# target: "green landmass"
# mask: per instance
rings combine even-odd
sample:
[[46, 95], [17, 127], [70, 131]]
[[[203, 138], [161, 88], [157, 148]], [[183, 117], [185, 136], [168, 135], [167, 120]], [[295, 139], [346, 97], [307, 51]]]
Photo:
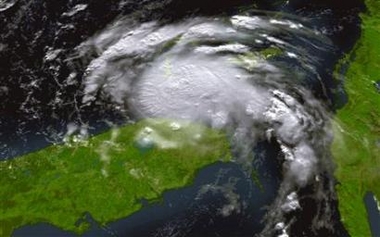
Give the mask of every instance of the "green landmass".
[[164, 191], [183, 187], [190, 184], [193, 180], [197, 171], [201, 168], [219, 161], [227, 161], [231, 159], [230, 148], [225, 134], [219, 130], [213, 130], [204, 126], [183, 121], [176, 121], [160, 119], [151, 119], [141, 121], [135, 124], [113, 129], [104, 133], [82, 141], [76, 136], [67, 137], [67, 144], [54, 145], [27, 155], [0, 162], [0, 213], [0, 236], [10, 236], [15, 229], [24, 225], [39, 223], [49, 223], [62, 229], [81, 234], [90, 227], [85, 218], [86, 213], [91, 214], [92, 218], [101, 225], [120, 218], [128, 216], [142, 208], [141, 200], [146, 200], [151, 203], [159, 201]]
[[257, 63], [263, 60], [272, 58], [283, 54], [284, 52], [283, 50], [277, 47], [271, 46], [273, 47], [268, 47], [256, 52], [249, 52], [242, 54], [236, 56], [232, 61], [233, 62], [239, 66], [249, 71], [253, 71], [257, 65]]
[[348, 103], [340, 110], [337, 113], [335, 121], [335, 137], [332, 150], [337, 165], [336, 176], [340, 183], [337, 187], [337, 192], [339, 200], [339, 208], [342, 220], [350, 235], [354, 237], [369, 237], [371, 234], [364, 202], [363, 197], [367, 191], [372, 191], [379, 200], [380, 196], [380, 95], [375, 86], [374, 83], [380, 79], [380, 1], [376, 0], [366, 0], [368, 11], [361, 14], [362, 24], [362, 35], [351, 54], [346, 59], [350, 66], [345, 76], [345, 89], [348, 95]]

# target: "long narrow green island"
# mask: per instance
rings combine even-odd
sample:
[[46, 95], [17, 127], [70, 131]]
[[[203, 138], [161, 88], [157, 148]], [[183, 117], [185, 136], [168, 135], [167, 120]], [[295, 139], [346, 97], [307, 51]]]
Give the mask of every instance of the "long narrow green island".
[[192, 182], [196, 173], [200, 168], [219, 161], [227, 161], [231, 159], [230, 148], [226, 136], [222, 131], [214, 130], [198, 124], [162, 119], [148, 119], [137, 123], [114, 129], [84, 141], [78, 140], [74, 135], [67, 144], [54, 145], [27, 155], [0, 162], [0, 236], [10, 236], [15, 229], [25, 225], [39, 223], [49, 223], [62, 229], [80, 234], [87, 230], [90, 224], [83, 218], [86, 213], [90, 213], [94, 220], [103, 225], [111, 221], [130, 215], [142, 208], [141, 199], [153, 202], [160, 200], [164, 191], [184, 187]]
[[339, 200], [339, 207], [342, 220], [349, 233], [353, 237], [368, 237], [372, 236], [363, 199], [367, 191], [371, 191], [380, 201], [380, 95], [379, 91], [376, 87], [376, 83], [380, 80], [380, 1], [376, 0], [366, 0], [367, 11], [361, 15], [362, 23], [362, 35], [356, 46], [350, 55], [346, 59], [350, 66], [345, 76], [345, 89], [348, 95], [348, 103], [336, 114], [335, 133], [335, 139], [332, 149], [337, 165], [336, 177], [340, 183], [337, 187], [337, 191]]

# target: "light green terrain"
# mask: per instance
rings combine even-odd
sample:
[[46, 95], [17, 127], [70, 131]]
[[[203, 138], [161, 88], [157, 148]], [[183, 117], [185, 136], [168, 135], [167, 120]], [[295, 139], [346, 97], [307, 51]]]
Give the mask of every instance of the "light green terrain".
[[78, 140], [74, 135], [68, 144], [56, 145], [23, 156], [0, 162], [0, 206], [0, 237], [10, 236], [13, 230], [24, 225], [43, 222], [50, 223], [60, 228], [82, 234], [90, 225], [84, 219], [84, 214], [89, 213], [101, 225], [120, 218], [128, 216], [142, 208], [141, 200], [144, 199], [150, 202], [159, 201], [164, 191], [183, 187], [190, 184], [193, 180], [197, 171], [201, 168], [218, 161], [227, 161], [231, 158], [229, 145], [225, 134], [217, 130], [212, 130], [203, 126], [182, 121], [175, 121], [159, 119], [150, 119], [115, 129], [93, 137], [85, 141], [73, 141]]
[[335, 139], [332, 149], [337, 165], [336, 177], [340, 183], [337, 187], [340, 213], [344, 224], [352, 237], [367, 237], [371, 236], [368, 220], [363, 198], [367, 191], [372, 191], [379, 200], [380, 198], [380, 94], [375, 87], [374, 82], [380, 80], [380, 1], [376, 0], [366, 0], [368, 12], [361, 14], [362, 24], [362, 35], [351, 55], [348, 55], [350, 66], [345, 77], [345, 89], [348, 95], [348, 103], [336, 114], [335, 131]]

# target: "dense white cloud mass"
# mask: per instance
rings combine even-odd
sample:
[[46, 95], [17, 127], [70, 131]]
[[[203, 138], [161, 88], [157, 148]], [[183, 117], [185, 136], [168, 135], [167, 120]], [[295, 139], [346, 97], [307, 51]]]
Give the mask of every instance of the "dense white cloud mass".
[[[307, 38], [312, 38], [314, 43], [308, 46], [318, 48], [315, 40], [325, 43], [323, 38], [313, 31], [305, 28], [302, 24], [289, 20], [273, 19], [263, 16], [234, 16], [229, 19], [213, 19], [201, 18], [189, 19], [181, 23], [162, 26], [155, 22], [145, 23], [120, 34], [121, 27], [110, 28], [84, 44], [94, 44], [101, 55], [89, 64], [86, 74], [83, 103], [92, 103], [100, 92], [106, 95], [130, 112], [135, 118], [158, 117], [167, 117], [201, 122], [216, 128], [226, 128], [230, 133], [232, 145], [239, 146], [236, 161], [243, 164], [249, 161], [248, 154], [257, 141], [265, 139], [276, 139], [284, 154], [283, 171], [283, 180], [276, 199], [268, 212], [267, 225], [262, 234], [265, 234], [277, 229], [282, 231], [282, 236], [287, 236], [285, 218], [285, 214], [301, 208], [296, 190], [318, 180], [318, 174], [330, 171], [324, 167], [329, 162], [328, 147], [331, 138], [328, 123], [329, 117], [322, 104], [301, 83], [306, 73], [314, 75], [316, 69], [309, 63], [312, 59], [304, 54], [303, 48], [294, 46], [291, 41], [281, 40], [276, 36], [277, 32], [285, 32], [290, 35], [297, 33], [305, 42]], [[274, 56], [283, 57], [287, 60], [301, 58], [305, 64], [303, 71], [299, 72], [269, 58]], [[322, 200], [327, 198], [322, 194], [322, 185], [316, 186], [316, 197]], [[161, 140], [151, 134], [151, 139]], [[230, 213], [227, 206], [223, 213]], [[116, 39], [110, 41], [113, 34]], [[164, 143], [169, 146], [174, 144]]]

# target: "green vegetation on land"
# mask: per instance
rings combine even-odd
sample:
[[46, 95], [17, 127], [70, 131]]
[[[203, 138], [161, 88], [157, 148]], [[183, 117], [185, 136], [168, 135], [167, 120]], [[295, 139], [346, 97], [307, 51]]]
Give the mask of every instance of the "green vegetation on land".
[[205, 166], [220, 161], [227, 161], [231, 158], [229, 145], [225, 134], [218, 130], [213, 130], [200, 125], [185, 122], [159, 119], [148, 119], [135, 124], [113, 129], [105, 133], [93, 137], [85, 141], [78, 141], [77, 137], [71, 136], [69, 144], [55, 145], [23, 156], [0, 162], [0, 213], [0, 236], [10, 236], [15, 229], [24, 225], [44, 222], [52, 224], [62, 229], [75, 232], [79, 234], [84, 232], [89, 226], [84, 217], [86, 213], [90, 213], [93, 219], [102, 225], [114, 220], [130, 215], [142, 208], [141, 199], [153, 202], [160, 200], [164, 191], [179, 188], [189, 184], [193, 181], [196, 171]]
[[361, 14], [362, 24], [362, 33], [361, 37], [353, 51], [347, 58], [350, 65], [345, 77], [345, 89], [348, 95], [349, 100], [345, 107], [338, 111], [336, 116], [335, 131], [335, 138], [332, 149], [337, 165], [336, 177], [340, 183], [337, 187], [337, 191], [339, 200], [339, 208], [342, 220], [350, 235], [354, 237], [367, 237], [371, 236], [367, 215], [363, 198], [367, 191], [372, 191], [379, 200], [380, 198], [380, 95], [374, 85], [380, 78], [380, 1], [376, 0], [366, 0], [368, 12]]
[[284, 52], [283, 50], [277, 47], [268, 47], [259, 51], [253, 52], [249, 52], [242, 54], [236, 56], [232, 61], [233, 62], [237, 65], [249, 71], [254, 71], [257, 66], [258, 63], [264, 60], [272, 58], [283, 54]]

